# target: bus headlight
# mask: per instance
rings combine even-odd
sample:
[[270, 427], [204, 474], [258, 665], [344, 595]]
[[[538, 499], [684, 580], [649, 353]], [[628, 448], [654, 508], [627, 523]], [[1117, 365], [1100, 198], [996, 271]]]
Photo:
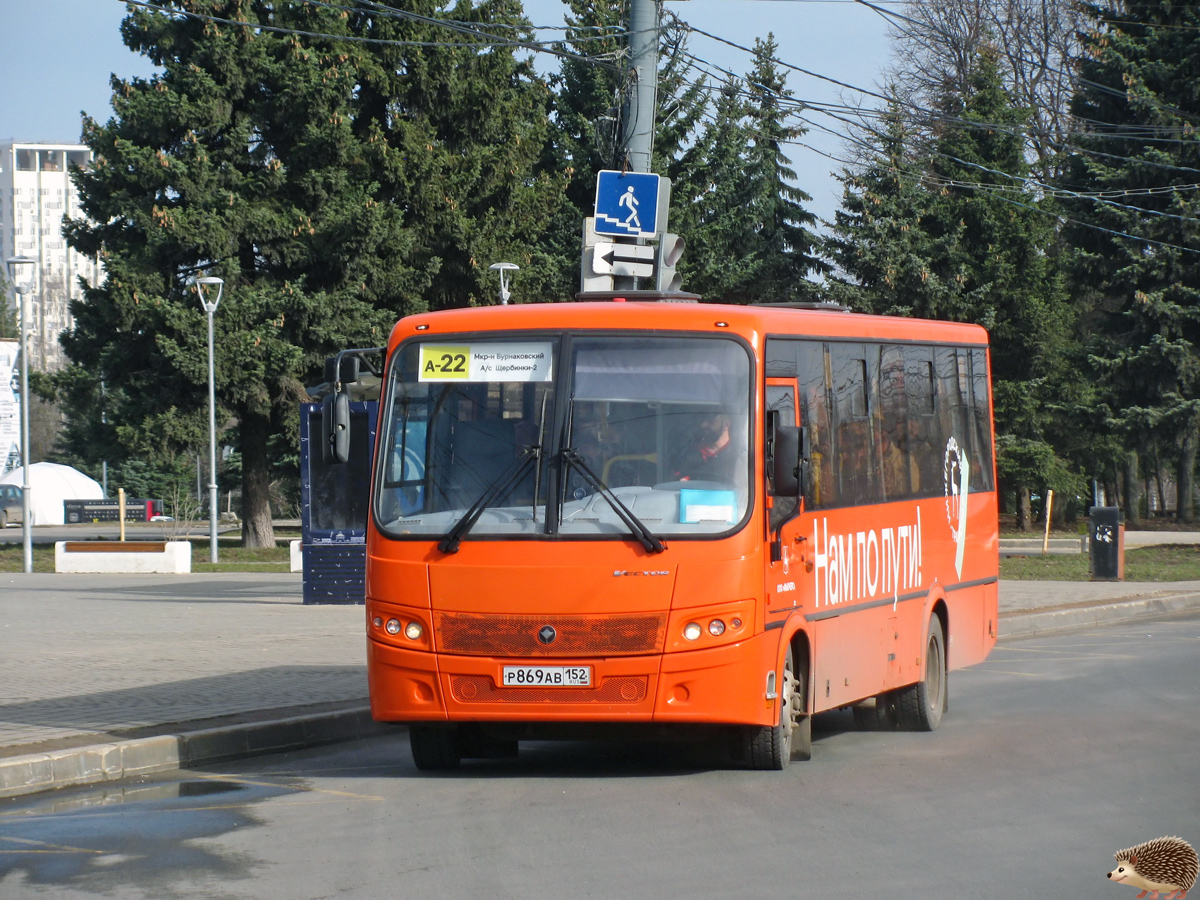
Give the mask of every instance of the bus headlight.
[[683, 630], [684, 637], [690, 641], [696, 641], [701, 635], [702, 631], [700, 625], [694, 622], [692, 622], [687, 624]]
[[408, 624], [404, 632], [406, 637], [411, 640], [416, 641], [422, 637], [423, 633], [423, 627], [419, 622], [413, 621]]
[[714, 636], [719, 636], [724, 633], [726, 627], [724, 622], [719, 619], [715, 619], [709, 622], [708, 629], [710, 634]]
[[386, 621], [385, 629], [389, 635], [396, 635], [400, 633], [401, 629], [401, 624], [399, 620], [394, 618], [391, 618]]

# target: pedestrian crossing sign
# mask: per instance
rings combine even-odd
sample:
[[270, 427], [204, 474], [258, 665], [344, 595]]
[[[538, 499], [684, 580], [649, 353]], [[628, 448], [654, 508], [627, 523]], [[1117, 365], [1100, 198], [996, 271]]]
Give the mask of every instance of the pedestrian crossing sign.
[[657, 234], [658, 226], [657, 220], [660, 176], [647, 173], [623, 172], [612, 170], [598, 171], [595, 206], [595, 230], [596, 234], [633, 237], [651, 237]]

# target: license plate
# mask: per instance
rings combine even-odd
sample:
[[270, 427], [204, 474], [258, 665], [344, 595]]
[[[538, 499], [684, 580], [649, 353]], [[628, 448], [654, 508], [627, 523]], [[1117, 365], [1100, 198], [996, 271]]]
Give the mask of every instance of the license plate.
[[504, 666], [502, 672], [503, 686], [523, 686], [536, 687], [551, 686], [584, 687], [591, 685], [591, 666]]

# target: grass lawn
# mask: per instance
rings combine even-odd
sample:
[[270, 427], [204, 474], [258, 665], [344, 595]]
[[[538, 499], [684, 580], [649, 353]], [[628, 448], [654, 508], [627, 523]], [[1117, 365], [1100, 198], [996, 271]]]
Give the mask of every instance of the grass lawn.
[[[1163, 582], [1200, 580], [1200, 548], [1192, 545], [1165, 545], [1125, 551], [1125, 573], [1127, 582]], [[1014, 557], [1002, 557], [1000, 561], [1000, 575], [1003, 580], [1089, 581], [1089, 556], [1082, 553], [1077, 555]]]
[[[1166, 545], [1126, 551], [1126, 581], [1159, 582], [1200, 580], [1200, 548], [1190, 545]], [[253, 549], [224, 545], [219, 546], [219, 561], [215, 566], [209, 563], [210, 550], [207, 539], [194, 539], [193, 544], [192, 572], [196, 573], [213, 572], [289, 572], [290, 551], [285, 538], [274, 549]], [[1014, 557], [1001, 557], [999, 574], [1003, 580], [1089, 581], [1089, 557], [1082, 553], [1078, 555]], [[20, 573], [23, 568], [22, 546], [17, 543], [0, 546], [0, 573]], [[54, 572], [54, 546], [35, 544], [33, 548], [33, 571], [38, 572]]]

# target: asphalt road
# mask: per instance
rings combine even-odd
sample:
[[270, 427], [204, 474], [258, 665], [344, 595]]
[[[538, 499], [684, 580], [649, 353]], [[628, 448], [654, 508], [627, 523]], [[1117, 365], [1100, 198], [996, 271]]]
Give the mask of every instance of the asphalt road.
[[404, 734], [325, 749], [251, 760], [105, 790], [66, 792], [0, 804], [0, 897], [315, 898], [688, 898], [794, 897], [995, 898], [1093, 897], [1132, 900], [1136, 891], [1106, 881], [1116, 851], [1159, 836], [1178, 835], [1200, 846], [1200, 615], [1058, 637], [1003, 643], [983, 665], [951, 676], [950, 710], [936, 734], [855, 732], [848, 713], [832, 713], [817, 720], [812, 760], [775, 774], [737, 769], [717, 756], [672, 745], [527, 744], [517, 761], [469, 762], [455, 775], [421, 775], [412, 767]]

